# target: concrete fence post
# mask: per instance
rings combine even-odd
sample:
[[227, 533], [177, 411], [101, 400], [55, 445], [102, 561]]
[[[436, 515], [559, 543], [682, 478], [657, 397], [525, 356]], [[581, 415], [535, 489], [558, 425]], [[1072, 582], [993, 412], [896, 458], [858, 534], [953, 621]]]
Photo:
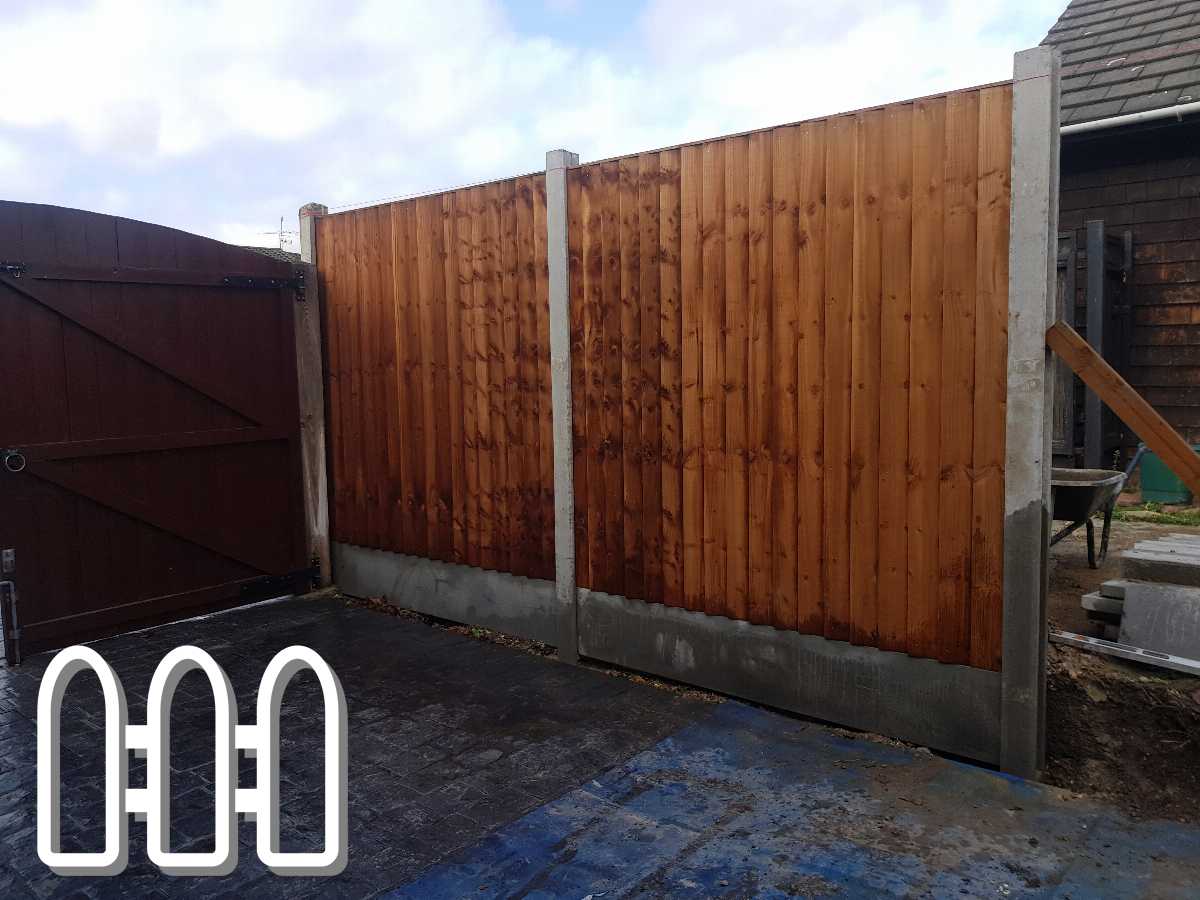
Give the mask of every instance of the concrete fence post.
[[550, 358], [551, 370], [554, 495], [555, 596], [560, 618], [558, 647], [559, 659], [574, 663], [578, 661], [578, 596], [576, 588], [574, 507], [570, 316], [567, 191], [566, 187], [567, 169], [580, 163], [577, 154], [560, 149], [547, 151], [545, 176], [549, 299]]
[[1056, 316], [1056, 253], [1059, 181], [1059, 65], [1057, 53], [1046, 46], [1016, 53], [1014, 65], [1009, 284], [1003, 599], [1003, 640], [1001, 686], [1001, 763], [1004, 770], [1027, 777], [1035, 776], [1044, 759], [1046, 611], [1048, 539], [1051, 520], [1051, 477], [1054, 370], [1044, 335]]
[[310, 202], [299, 209], [300, 252], [305, 282], [305, 301], [294, 305], [294, 326], [296, 347], [304, 492], [304, 512], [309, 555], [319, 562], [322, 587], [331, 584], [331, 570], [326, 443], [322, 321], [317, 272], [316, 218], [328, 213], [327, 206]]

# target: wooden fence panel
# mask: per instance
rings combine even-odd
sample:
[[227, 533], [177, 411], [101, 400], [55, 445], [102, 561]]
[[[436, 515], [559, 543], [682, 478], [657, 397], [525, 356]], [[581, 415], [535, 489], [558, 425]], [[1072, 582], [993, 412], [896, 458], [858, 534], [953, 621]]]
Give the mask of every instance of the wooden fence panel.
[[939, 660], [998, 670], [1000, 644], [1011, 85], [999, 85], [578, 167], [568, 172], [572, 307], [575, 336], [575, 414], [581, 586]]
[[320, 271], [324, 288], [329, 384], [333, 537], [338, 541], [543, 578], [553, 578], [553, 513], [544, 178], [537, 175], [323, 217], [318, 224]]
[[[980, 668], [999, 669], [1001, 638], [1011, 84], [1003, 84], [575, 167], [567, 175], [577, 581], [581, 587]], [[553, 578], [553, 504], [545, 179], [535, 175], [322, 218], [318, 224], [328, 352], [333, 523], [335, 540], [544, 578]]]

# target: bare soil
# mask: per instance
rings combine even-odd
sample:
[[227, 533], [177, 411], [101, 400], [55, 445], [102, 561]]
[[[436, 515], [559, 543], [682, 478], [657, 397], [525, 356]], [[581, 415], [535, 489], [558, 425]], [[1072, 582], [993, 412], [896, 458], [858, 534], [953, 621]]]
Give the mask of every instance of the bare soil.
[[[1200, 679], [1061, 645], [1050, 644], [1047, 662], [1047, 761], [1044, 778], [1048, 783], [1113, 803], [1135, 817], [1200, 822]], [[1048, 616], [1051, 628], [1087, 634], [1094, 634], [1079, 601], [1083, 594], [1097, 589], [1103, 581], [1121, 577], [1120, 551], [1140, 540], [1154, 539], [1168, 533], [1193, 531], [1200, 534], [1200, 529], [1140, 522], [1114, 522], [1108, 558], [1097, 571], [1088, 568], [1085, 538], [1082, 531], [1057, 544], [1051, 552]]]

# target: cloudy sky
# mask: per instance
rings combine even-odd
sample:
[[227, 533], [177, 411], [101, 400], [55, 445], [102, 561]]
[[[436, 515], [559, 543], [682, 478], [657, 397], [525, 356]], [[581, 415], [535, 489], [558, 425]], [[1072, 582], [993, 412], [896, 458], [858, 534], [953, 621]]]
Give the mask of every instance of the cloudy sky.
[[566, 146], [587, 160], [1008, 78], [1013, 51], [1039, 43], [1066, 0], [734, 0], [525, 0], [209, 0], [0, 0], [0, 198], [50, 203], [130, 216], [241, 243], [274, 244], [279, 223], [294, 231], [296, 208], [309, 200], [337, 208], [541, 169], [546, 149]]

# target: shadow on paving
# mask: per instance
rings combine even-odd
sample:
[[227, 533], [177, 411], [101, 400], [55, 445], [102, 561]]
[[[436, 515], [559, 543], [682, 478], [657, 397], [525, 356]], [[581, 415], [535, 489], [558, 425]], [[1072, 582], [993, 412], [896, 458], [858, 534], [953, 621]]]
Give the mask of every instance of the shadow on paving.
[[[130, 723], [145, 723], [146, 690], [159, 659], [176, 646], [191, 643], [208, 651], [228, 673], [237, 697], [241, 724], [253, 722], [258, 681], [272, 654], [291, 644], [308, 645], [328, 660], [343, 684], [349, 711], [349, 865], [338, 878], [284, 878], [273, 875], [257, 860], [253, 822], [239, 825], [239, 866], [227, 877], [183, 878], [162, 875], [145, 857], [145, 825], [131, 820], [129, 866], [118, 878], [59, 878], [41, 863], [35, 848], [36, 732], [34, 724], [39, 677], [53, 655], [42, 653], [15, 670], [0, 670], [0, 896], [367, 897], [411, 880], [432, 865], [640, 752], [712, 708], [642, 685], [329, 600], [294, 599], [105, 640], [94, 645], [119, 675], [127, 696]], [[322, 841], [323, 710], [317, 681], [306, 669], [294, 678], [283, 700], [280, 766], [281, 850], [319, 849]], [[181, 681], [171, 715], [172, 851], [212, 850], [213, 701], [204, 675], [192, 671]], [[64, 698], [62, 723], [62, 850], [100, 850], [103, 844], [103, 710], [97, 678], [87, 671], [75, 677]], [[145, 786], [145, 762], [130, 755], [130, 787]], [[239, 755], [240, 787], [254, 786], [254, 760]]]
[[1195, 898], [1200, 884], [1200, 828], [1165, 822], [1133, 823], [1118, 813], [1041, 786], [918, 751], [840, 735], [823, 727], [729, 701], [652, 748], [491, 835], [392, 894], [388, 898], [528, 897], [802, 897], [1071, 898]]
[[[325, 600], [297, 599], [107, 640], [95, 645], [123, 679], [133, 724], [145, 721], [145, 692], [160, 657], [178, 644], [193, 643], [213, 653], [235, 684], [242, 723], [253, 721], [256, 686], [270, 656], [291, 643], [310, 645], [329, 661], [343, 682], [349, 709], [350, 865], [335, 879], [282, 878], [267, 872], [256, 858], [252, 824], [240, 824], [240, 866], [228, 877], [174, 878], [160, 874], [145, 858], [144, 826], [130, 823], [130, 867], [117, 879], [58, 878], [41, 864], [35, 853], [35, 709], [38, 680], [49, 654], [0, 675], [0, 897], [372, 897], [754, 897], [1194, 897], [1200, 878], [1200, 828], [1163, 822], [1134, 823], [1112, 810], [1049, 788], [732, 702], [715, 706], [409, 621]], [[322, 711], [315, 678], [302, 672], [285, 694], [281, 743], [282, 850], [316, 849], [321, 843]], [[202, 675], [184, 677], [172, 715], [172, 850], [211, 849], [212, 701]], [[102, 804], [101, 709], [95, 677], [84, 673], [68, 689], [63, 718], [63, 849], [100, 849]], [[145, 784], [145, 762], [131, 759], [131, 787]], [[242, 787], [253, 786], [253, 762], [240, 760]]]

